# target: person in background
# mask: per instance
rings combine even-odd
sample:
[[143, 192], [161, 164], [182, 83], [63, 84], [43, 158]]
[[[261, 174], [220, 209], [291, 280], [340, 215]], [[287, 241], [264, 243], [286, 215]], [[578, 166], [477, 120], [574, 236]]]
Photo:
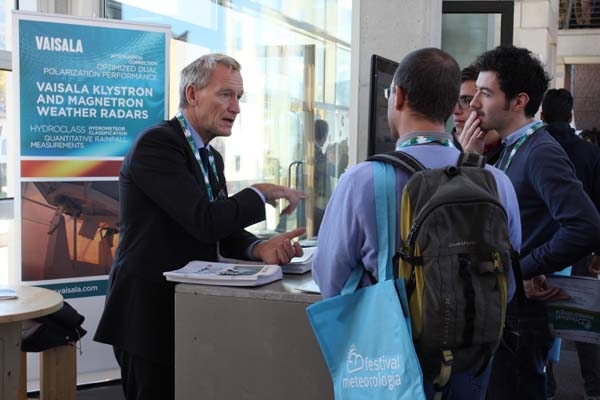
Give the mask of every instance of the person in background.
[[315, 234], [317, 233], [321, 223], [328, 198], [330, 185], [329, 180], [327, 155], [325, 151], [325, 144], [327, 140], [329, 131], [329, 125], [325, 120], [317, 119], [314, 125], [314, 191], [315, 199], [314, 218]]
[[[596, 209], [600, 212], [600, 148], [579, 138], [571, 126], [573, 106], [573, 97], [567, 89], [551, 89], [546, 92], [542, 103], [541, 118], [546, 124], [546, 129], [550, 134], [562, 147], [574, 166], [576, 175], [583, 185], [585, 191], [595, 205]], [[600, 345], [581, 342], [574, 342], [579, 359], [581, 374], [584, 381], [585, 400], [600, 400]], [[571, 270], [572, 275], [597, 278], [600, 271], [600, 257], [594, 254], [600, 254], [600, 249], [596, 249], [593, 253], [574, 263]], [[555, 394], [555, 383], [553, 372], [552, 363], [549, 363], [547, 370], [549, 391], [547, 395], [550, 399]], [[599, 234], [590, 231], [590, 235]]]
[[501, 141], [499, 136], [496, 131], [491, 130], [486, 133], [482, 149], [476, 149], [469, 141], [472, 136], [472, 131], [469, 126], [464, 126], [472, 109], [470, 103], [476, 92], [476, 81], [478, 74], [477, 69], [472, 65], [461, 70], [461, 83], [459, 97], [458, 101], [454, 109], [453, 116], [455, 127], [453, 131], [454, 145], [462, 151], [471, 152], [477, 152], [486, 156], [487, 162], [493, 165], [496, 160], [500, 150]]
[[329, 175], [330, 177], [337, 178], [347, 169], [349, 162], [349, 156], [348, 139], [344, 137], [341, 141], [332, 143], [327, 146], [326, 152], [328, 165]]
[[597, 146], [600, 146], [600, 132], [597, 128], [594, 128], [590, 129], [586, 129], [581, 131], [580, 136], [582, 139], [593, 144]]
[[168, 400], [174, 397], [174, 283], [166, 281], [163, 272], [179, 268], [193, 260], [217, 261], [219, 256], [262, 261], [269, 264], [285, 264], [293, 257], [302, 255], [302, 247], [290, 240], [304, 233], [304, 229], [300, 228], [263, 241], [243, 229], [265, 219], [265, 202], [274, 206], [277, 199], [286, 199], [290, 202], [283, 212], [290, 213], [305, 194], [283, 186], [261, 183], [229, 196], [227, 192], [222, 155], [209, 145], [214, 137], [229, 137], [240, 108], [240, 99], [244, 92], [240, 64], [233, 58], [219, 54], [206, 54], [181, 70], [179, 110], [172, 119], [158, 123], [141, 133], [123, 161], [119, 177], [120, 207], [120, 240], [109, 277], [105, 306], [94, 339], [112, 346], [121, 371], [122, 385], [127, 400]]
[[[424, 48], [412, 52], [405, 56], [395, 72], [391, 86], [385, 92], [388, 103], [388, 121], [393, 137], [397, 139], [396, 150], [405, 152], [415, 157], [427, 168], [438, 168], [457, 164], [461, 152], [452, 145], [452, 136], [445, 132], [445, 122], [450, 116], [458, 98], [460, 70], [454, 58], [440, 49]], [[370, 278], [376, 277], [378, 243], [375, 210], [373, 162], [363, 162], [349, 168], [341, 177], [326, 208], [319, 236], [319, 244], [313, 259], [313, 277], [325, 299], [339, 294], [354, 267], [363, 265], [368, 272], [363, 275], [362, 286], [370, 284]], [[455, 373], [451, 375], [448, 385], [444, 389], [445, 400], [472, 400], [483, 399], [485, 395], [489, 368], [477, 377], [474, 372]], [[488, 164], [485, 168], [492, 173], [496, 181], [500, 198], [507, 212], [510, 230], [511, 243], [516, 250], [520, 248], [521, 232], [518, 206], [514, 189], [505, 174]], [[408, 179], [408, 173], [397, 168], [398, 198]], [[425, 382], [426, 393], [429, 399], [433, 398], [434, 391], [432, 382]], [[514, 280], [510, 280], [509, 294], [514, 288]]]
[[482, 144], [486, 130], [495, 129], [503, 139], [503, 148], [495, 165], [506, 173], [514, 185], [520, 210], [523, 241], [520, 258], [526, 296], [516, 296], [508, 306], [503, 340], [494, 357], [488, 392], [488, 400], [524, 399], [546, 400], [546, 380], [545, 367], [552, 338], [549, 331], [545, 301], [566, 298], [559, 288], [548, 287], [544, 274], [561, 270], [579, 260], [600, 246], [600, 235], [591, 233], [600, 230], [600, 216], [575, 175], [573, 166], [562, 148], [535, 117], [547, 88], [549, 79], [541, 63], [529, 50], [512, 46], [500, 46], [480, 55], [475, 63], [478, 70], [477, 91], [471, 102], [472, 112], [466, 123], [474, 125], [473, 141]]
[[470, 102], [476, 91], [475, 83], [477, 76], [477, 71], [473, 66], [469, 66], [461, 70], [461, 82], [459, 92], [459, 97], [453, 111], [453, 120], [454, 126], [452, 133], [454, 145], [460, 150], [462, 150], [462, 146], [459, 139], [461, 135], [466, 120], [471, 110], [470, 106]]

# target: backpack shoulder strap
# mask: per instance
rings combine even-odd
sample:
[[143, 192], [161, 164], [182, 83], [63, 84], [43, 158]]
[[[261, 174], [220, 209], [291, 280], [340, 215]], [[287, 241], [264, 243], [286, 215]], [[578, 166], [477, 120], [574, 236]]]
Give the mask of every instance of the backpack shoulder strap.
[[467, 166], [480, 167], [484, 167], [486, 163], [486, 157], [476, 153], [462, 152], [459, 158], [458, 166]]
[[418, 171], [424, 170], [426, 169], [417, 159], [410, 155], [404, 152], [398, 151], [393, 151], [384, 153], [376, 154], [368, 158], [367, 161], [379, 161], [391, 164], [397, 167], [401, 168], [411, 174], [411, 175]]

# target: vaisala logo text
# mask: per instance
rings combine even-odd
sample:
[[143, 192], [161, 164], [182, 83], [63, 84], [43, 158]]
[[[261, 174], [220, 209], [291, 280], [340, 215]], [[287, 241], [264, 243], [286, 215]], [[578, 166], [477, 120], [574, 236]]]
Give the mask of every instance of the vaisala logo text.
[[346, 365], [347, 374], [342, 380], [342, 385], [344, 389], [386, 388], [390, 391], [398, 387], [402, 384], [400, 373], [401, 364], [399, 354], [387, 355], [381, 355], [374, 357], [369, 357], [361, 355], [354, 344], [351, 345], [347, 354]]

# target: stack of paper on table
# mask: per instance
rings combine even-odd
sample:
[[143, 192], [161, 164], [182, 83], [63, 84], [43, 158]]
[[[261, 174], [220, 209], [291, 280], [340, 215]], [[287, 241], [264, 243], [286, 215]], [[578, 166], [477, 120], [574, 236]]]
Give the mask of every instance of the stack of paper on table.
[[317, 247], [308, 247], [303, 249], [303, 255], [300, 257], [295, 257], [291, 259], [290, 263], [282, 265], [282, 269], [283, 273], [296, 274], [301, 274], [311, 270], [312, 264], [312, 257]]
[[16, 291], [14, 289], [8, 288], [4, 288], [0, 287], [0, 300], [16, 299], [17, 297]]
[[257, 265], [234, 263], [213, 262], [201, 261], [191, 261], [182, 268], [172, 271], [164, 272], [163, 275], [170, 281], [211, 285], [234, 286], [256, 286], [261, 285], [282, 279], [283, 276], [281, 267], [277, 265], [267, 265], [263, 264]]
[[321, 294], [320, 289], [314, 280], [311, 279], [311, 280], [305, 283], [298, 287], [299, 290], [306, 293], [317, 294]]

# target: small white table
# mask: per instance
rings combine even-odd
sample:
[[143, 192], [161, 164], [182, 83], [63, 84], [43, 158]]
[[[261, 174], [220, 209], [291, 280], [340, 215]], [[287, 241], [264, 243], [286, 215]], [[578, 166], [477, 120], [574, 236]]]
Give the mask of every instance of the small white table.
[[60, 309], [63, 303], [63, 297], [57, 292], [47, 289], [24, 285], [8, 286], [16, 291], [18, 298], [12, 299], [0, 300], [0, 400], [12, 400], [17, 398], [19, 383], [21, 355], [21, 341], [22, 321], [40, 317], [50, 314]]

